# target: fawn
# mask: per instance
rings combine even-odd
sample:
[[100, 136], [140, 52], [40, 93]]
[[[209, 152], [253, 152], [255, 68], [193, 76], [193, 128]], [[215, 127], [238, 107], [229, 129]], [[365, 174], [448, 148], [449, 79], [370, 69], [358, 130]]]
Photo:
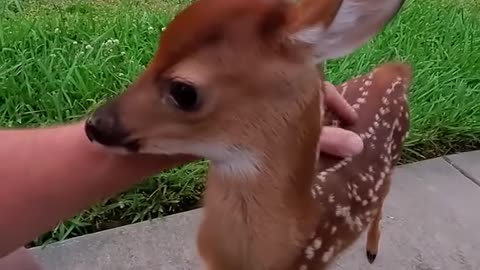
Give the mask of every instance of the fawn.
[[398, 12], [403, 4], [403, 0], [304, 0], [297, 3], [279, 0], [197, 0], [174, 18], [161, 37], [159, 48], [146, 70], [127, 90], [96, 110], [86, 122], [86, 132], [90, 140], [111, 148], [120, 148], [130, 152], [161, 154], [189, 154], [210, 160], [204, 203], [204, 217], [198, 232], [198, 251], [207, 269], [274, 269], [326, 269], [337, 255], [350, 246], [370, 224], [367, 245], [367, 257], [372, 263], [378, 251], [379, 229], [383, 202], [389, 190], [392, 170], [398, 160], [409, 127], [407, 93], [411, 78], [411, 70], [408, 64], [392, 63], [382, 65], [370, 73], [352, 80], [338, 89], [359, 113], [359, 122], [345, 128], [359, 133], [365, 144], [364, 151], [357, 156], [341, 159], [325, 155], [318, 155], [317, 144], [323, 125], [337, 122], [323, 107], [323, 75], [316, 67], [326, 60], [347, 55], [361, 46], [381, 30]]

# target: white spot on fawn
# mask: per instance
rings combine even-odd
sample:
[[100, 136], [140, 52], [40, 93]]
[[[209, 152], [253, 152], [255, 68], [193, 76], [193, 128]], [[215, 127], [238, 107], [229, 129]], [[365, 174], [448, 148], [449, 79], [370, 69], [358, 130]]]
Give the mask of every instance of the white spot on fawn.
[[378, 192], [380, 188], [383, 184], [384, 181], [383, 178], [380, 178], [376, 184], [375, 187], [375, 191]]
[[309, 260], [313, 259], [313, 258], [315, 254], [314, 248], [312, 246], [308, 246], [305, 251], [306, 258]]
[[366, 99], [362, 97], [361, 97], [357, 99], [357, 103], [362, 104], [366, 102]]
[[363, 228], [363, 224], [360, 218], [358, 217], [359, 216], [355, 217], [354, 223], [357, 227], [357, 231], [360, 232], [361, 232]]
[[321, 248], [322, 244], [322, 242], [320, 238], [316, 238], [313, 243], [313, 246], [315, 250], [317, 250]]
[[383, 97], [382, 99], [382, 103], [386, 106], [390, 105], [389, 104], [389, 102], [387, 98], [387, 97]]
[[334, 251], [334, 246], [332, 246], [323, 254], [322, 259], [322, 261], [326, 263], [327, 262], [332, 258]]

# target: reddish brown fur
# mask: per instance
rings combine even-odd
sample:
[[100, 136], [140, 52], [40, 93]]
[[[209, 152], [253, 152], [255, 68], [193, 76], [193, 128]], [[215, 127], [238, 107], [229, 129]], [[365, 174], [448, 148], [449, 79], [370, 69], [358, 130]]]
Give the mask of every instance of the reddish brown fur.
[[[305, 194], [305, 190], [294, 191], [300, 183], [285, 182], [276, 183], [249, 182], [248, 186], [241, 182], [224, 180], [214, 175], [209, 176], [205, 206], [206, 215], [200, 231], [199, 245], [201, 253], [207, 260], [210, 269], [301, 269], [306, 266], [310, 269], [324, 269], [332, 262], [334, 258], [355, 241], [371, 222], [377, 230], [379, 225], [374, 223], [376, 214], [381, 208], [390, 188], [390, 176], [401, 152], [401, 148], [409, 126], [408, 115], [408, 104], [404, 97], [409, 86], [411, 75], [408, 65], [392, 63], [380, 66], [374, 73], [371, 87], [366, 87], [364, 82], [369, 80], [367, 75], [349, 81], [337, 90], [342, 91], [346, 85], [345, 99], [353, 105], [357, 99], [362, 97], [361, 86], [369, 93], [365, 103], [358, 111], [361, 121], [348, 129], [364, 134], [375, 121], [375, 116], [382, 105], [383, 96], [388, 98], [390, 111], [381, 118], [391, 125], [397, 117], [402, 131], [393, 130], [392, 144], [397, 146], [388, 154], [382, 143], [388, 139], [388, 128], [376, 133], [377, 141], [373, 142], [380, 150], [370, 149], [370, 139], [365, 137], [366, 150], [341, 169], [329, 175], [324, 182], [317, 178], [314, 183], [320, 187], [322, 194], [314, 187], [316, 203], [312, 205], [308, 197], [294, 198], [295, 194]], [[361, 223], [361, 229], [351, 230], [343, 217], [337, 216], [337, 205], [351, 208], [349, 212], [353, 220], [359, 216]], [[341, 162], [337, 157], [321, 156], [319, 174]], [[378, 198], [374, 203], [369, 196], [369, 189], [374, 190], [384, 168], [388, 169], [383, 180], [385, 182], [375, 194]], [[364, 205], [353, 198], [348, 198], [349, 186], [358, 185], [357, 194], [364, 200], [368, 200], [368, 205]], [[307, 259], [304, 252], [314, 245], [314, 241], [319, 238], [323, 245], [315, 251], [314, 259]], [[364, 182], [359, 174], [369, 174], [370, 165], [373, 170], [374, 181]], [[283, 196], [289, 196], [293, 207], [295, 199], [299, 199], [297, 207], [285, 208]], [[327, 262], [322, 261], [322, 257], [332, 245], [336, 248]], [[372, 235], [369, 239], [372, 249], [379, 236], [377, 231], [372, 231]], [[302, 230], [293, 233], [284, 230], [297, 227], [297, 221], [303, 221]], [[313, 168], [299, 168], [305, 172], [296, 174], [298, 179], [309, 179], [308, 174], [301, 176]], [[398, 77], [402, 79], [390, 95], [385, 94]], [[257, 233], [246, 239], [237, 236], [245, 236], [245, 231], [248, 227]], [[244, 202], [245, 212], [231, 212]], [[312, 239], [310, 233], [313, 225], [317, 234]], [[382, 155], [390, 159], [391, 164], [385, 164]], [[331, 203], [328, 197], [332, 194], [336, 197]], [[312, 182], [306, 181], [301, 184], [311, 186]], [[285, 153], [298, 153], [297, 149]], [[254, 223], [245, 222], [250, 218]], [[212, 243], [211, 239], [216, 239], [217, 243]], [[286, 190], [288, 194], [278, 193]], [[333, 226], [337, 232], [332, 234]], [[279, 225], [275, 220], [284, 222]], [[228, 222], [220, 225], [219, 222]]]
[[[238, 95], [256, 99], [267, 96], [281, 96], [292, 95], [291, 90], [283, 91], [285, 85], [297, 80], [300, 84], [288, 86], [300, 89], [311, 89], [314, 85], [313, 79], [316, 75], [312, 72], [299, 73], [298, 67], [304, 65], [305, 55], [279, 42], [283, 38], [274, 34], [287, 22], [281, 18], [287, 18], [288, 6], [280, 1], [270, 0], [235, 0], [231, 1], [213, 0], [197, 1], [177, 16], [162, 35], [160, 47], [148, 68], [128, 90], [113, 101], [123, 123], [139, 137], [149, 136], [155, 132], [153, 123], [161, 123], [166, 127], [171, 123], [196, 121], [199, 117], [200, 113], [192, 117], [166, 111], [158, 112], [159, 108], [156, 104], [163, 93], [163, 80], [172, 76], [172, 70], [178, 69], [178, 65], [186, 66], [190, 69], [215, 71], [204, 75], [206, 77], [219, 78], [214, 83], [223, 87], [220, 91], [229, 94], [220, 96], [225, 99], [220, 102], [226, 104], [233, 101], [242, 102]], [[229, 119], [220, 119], [214, 115], [207, 119], [210, 126], [223, 121], [233, 122], [256, 111], [253, 104], [245, 105], [244, 110], [237, 115], [230, 115]], [[166, 134], [170, 138], [185, 137], [184, 131]], [[254, 65], [259, 71], [253, 75], [251, 69]], [[254, 63], [261, 57], [262, 59], [261, 67]], [[209, 82], [201, 86], [210, 90], [211, 86]], [[271, 89], [264, 93], [257, 89]], [[202, 116], [213, 113], [206, 110]], [[262, 106], [267, 109], [281, 110], [281, 108], [270, 108]], [[242, 50], [242, 58], [237, 56]], [[258, 81], [257, 76], [264, 80]], [[257, 117], [258, 122], [262, 119]]]
[[314, 1], [302, 1], [298, 2], [298, 7], [292, 15], [290, 19], [295, 23], [291, 23], [290, 31], [297, 31], [303, 28], [313, 26], [320, 23], [326, 27], [330, 25], [334, 18], [343, 1], [333, 1], [318, 0]]
[[[262, 27], [274, 29], [286, 21], [285, 11], [286, 5], [281, 1], [230, 0], [228, 1], [208, 0], [195, 1], [175, 18], [166, 30], [162, 33], [160, 46], [154, 59], [152, 70], [153, 68], [157, 72], [162, 72], [198, 51], [214, 43], [226, 38], [224, 35], [230, 33], [227, 29], [232, 27], [231, 22], [243, 21], [247, 25], [253, 23], [259, 24], [259, 36], [265, 33], [261, 31]], [[268, 29], [263, 29], [266, 33]]]
[[[389, 175], [400, 152], [402, 140], [408, 127], [405, 115], [407, 102], [402, 98], [411, 78], [408, 66], [397, 64], [383, 65], [373, 76], [366, 103], [359, 107], [360, 121], [355, 125], [347, 128], [365, 135], [385, 97], [389, 103], [389, 112], [384, 114], [386, 123], [392, 125], [395, 118], [400, 117], [401, 131], [393, 131], [392, 142], [399, 145], [393, 150], [383, 143], [390, 138], [386, 129], [377, 133], [376, 149], [371, 149], [367, 140], [365, 152], [349, 161], [323, 156], [316, 163], [318, 138], [323, 124], [328, 124], [329, 118], [323, 119], [322, 91], [318, 91], [318, 74], [311, 60], [312, 56], [308, 45], [303, 46], [289, 42], [287, 36], [291, 30], [309, 27], [316, 22], [328, 26], [342, 1], [312, 0], [303, 7], [319, 7], [303, 19], [301, 9], [277, 0], [198, 0], [174, 20], [163, 35], [160, 47], [148, 69], [126, 92], [107, 105], [127, 134], [127, 139], [138, 140], [140, 152], [200, 154], [211, 160], [205, 197], [205, 216], [198, 235], [198, 249], [209, 270], [260, 269], [288, 270], [299, 269], [325, 269], [335, 256], [352, 243], [365, 228], [366, 214], [380, 208], [390, 185], [386, 177], [375, 194], [376, 200], [363, 205], [363, 200], [370, 198], [369, 189], [377, 187], [380, 177], [375, 177], [371, 182], [364, 182], [358, 174], [371, 166], [374, 171], [384, 167], [383, 159], [394, 157], [386, 167]], [[175, 108], [167, 99], [169, 95], [168, 80], [175, 78], [194, 83], [203, 99], [202, 109], [194, 113], [186, 113]], [[352, 208], [348, 212], [354, 220], [358, 217], [362, 224], [361, 230], [351, 230], [348, 219], [336, 216], [338, 205]], [[350, 84], [345, 96], [350, 103], [356, 103], [365, 75]], [[323, 171], [338, 163], [346, 165], [322, 179]], [[387, 89], [399, 76], [402, 85], [386, 96]], [[322, 238], [322, 245], [318, 247], [318, 237]], [[363, 29], [370, 34], [373, 29]], [[352, 198], [352, 186], [356, 192]], [[331, 254], [328, 249], [335, 246]], [[321, 261], [328, 254], [328, 260]]]
[[[388, 63], [380, 66], [371, 73], [351, 80], [337, 88], [351, 105], [358, 104], [358, 98], [365, 98], [365, 103], [361, 103], [357, 110], [360, 120], [356, 125], [344, 127], [360, 134], [364, 140], [365, 150], [359, 155], [352, 158], [345, 166], [329, 173], [329, 168], [333, 168], [344, 161], [337, 158], [325, 155], [321, 156], [319, 162], [320, 172], [315, 184], [320, 188], [314, 187], [317, 199], [325, 208], [326, 212], [322, 217], [315, 238], [319, 237], [322, 241], [322, 247], [314, 252], [319, 255], [312, 260], [300, 259], [299, 264], [305, 264], [311, 269], [323, 269], [330, 264], [334, 257], [352, 244], [368, 226], [368, 224], [373, 224], [374, 228], [369, 239], [370, 247], [375, 248], [378, 226], [375, 222], [376, 213], [381, 211], [383, 202], [389, 191], [392, 171], [400, 156], [403, 143], [409, 130], [408, 102], [405, 98], [411, 82], [411, 71], [408, 65], [397, 63]], [[338, 216], [338, 207], [350, 207], [349, 214], [354, 220], [358, 217], [361, 223], [361, 229], [351, 230], [345, 217]], [[328, 262], [322, 262], [322, 256], [333, 245], [335, 249]], [[391, 145], [385, 146], [385, 142], [389, 139], [389, 131], [393, 131]], [[389, 88], [400, 79], [391, 94], [387, 94]], [[379, 113], [383, 106], [390, 110], [383, 115]], [[332, 117], [327, 117], [325, 124], [332, 124]], [[376, 192], [375, 189], [381, 178], [383, 183]], [[392, 125], [398, 117], [399, 128]], [[369, 189], [374, 191], [373, 196], [378, 197], [374, 202]], [[370, 134], [369, 127], [373, 127], [374, 134]], [[387, 98], [388, 105], [384, 105], [384, 97]], [[383, 121], [391, 126], [389, 127], [383, 126]], [[355, 194], [362, 200], [357, 202]], [[371, 81], [370, 87], [364, 84]], [[362, 204], [364, 200], [368, 201], [367, 205]], [[331, 234], [334, 225], [336, 232]], [[383, 158], [389, 159], [387, 164]], [[373, 78], [368, 77], [373, 73]], [[378, 122], [378, 127], [373, 123]], [[380, 120], [376, 120], [377, 114]], [[363, 96], [365, 92], [369, 95]], [[330, 199], [332, 193], [334, 198]], [[343, 159], [347, 161], [351, 159]], [[369, 250], [373, 252], [377, 250]]]

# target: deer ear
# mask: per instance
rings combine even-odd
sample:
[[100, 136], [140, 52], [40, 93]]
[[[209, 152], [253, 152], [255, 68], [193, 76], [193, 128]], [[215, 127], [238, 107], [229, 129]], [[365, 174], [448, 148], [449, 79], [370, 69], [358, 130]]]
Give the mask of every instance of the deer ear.
[[341, 57], [351, 53], [362, 46], [367, 42], [375, 35], [382, 30], [385, 25], [396, 15], [403, 4], [404, 0], [303, 0], [292, 10], [289, 28], [289, 36], [292, 41], [306, 45], [312, 48], [316, 64], [329, 59]]

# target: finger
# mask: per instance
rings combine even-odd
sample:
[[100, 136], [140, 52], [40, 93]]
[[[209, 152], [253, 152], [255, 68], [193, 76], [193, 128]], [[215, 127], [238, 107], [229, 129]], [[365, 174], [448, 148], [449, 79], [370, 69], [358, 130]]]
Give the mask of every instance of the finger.
[[335, 86], [329, 82], [325, 82], [325, 102], [327, 109], [340, 118], [340, 120], [346, 122], [347, 125], [352, 125], [356, 122], [358, 118], [358, 114], [356, 112], [337, 90]]
[[344, 157], [353, 156], [357, 155], [362, 152], [363, 148], [363, 140], [355, 133], [351, 131], [339, 128], [333, 127], [324, 127], [321, 134], [319, 143], [320, 151], [325, 153], [339, 157]]

